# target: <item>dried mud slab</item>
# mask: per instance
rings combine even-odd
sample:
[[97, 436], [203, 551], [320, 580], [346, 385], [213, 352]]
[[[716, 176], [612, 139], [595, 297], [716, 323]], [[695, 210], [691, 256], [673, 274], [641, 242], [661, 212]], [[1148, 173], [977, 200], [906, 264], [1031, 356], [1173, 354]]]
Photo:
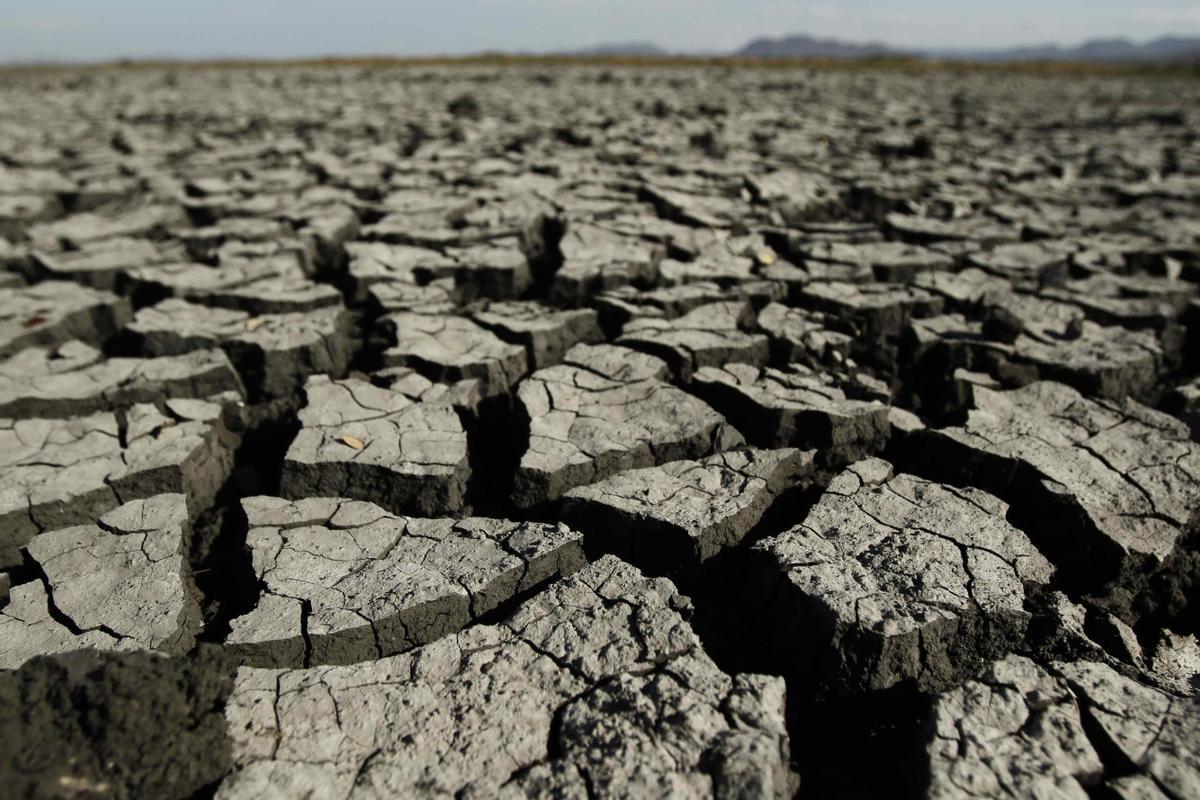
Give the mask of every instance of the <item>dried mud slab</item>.
[[1055, 663], [1044, 668], [1023, 657], [1011, 656], [988, 667], [978, 677], [936, 699], [933, 714], [933, 737], [927, 747], [931, 778], [929, 798], [1011, 798], [1035, 796], [1086, 797], [1101, 793], [1124, 798], [1186, 798], [1200, 792], [1200, 763], [1191, 747], [1200, 733], [1200, 704], [1196, 699], [1173, 696], [1120, 675], [1110, 667], [1093, 662]]
[[868, 267], [875, 280], [883, 282], [909, 282], [920, 272], [951, 270], [955, 265], [954, 259], [944, 254], [918, 246], [899, 242], [844, 243], [821, 241], [799, 247], [799, 252], [806, 262], [824, 262]]
[[1176, 634], [1169, 630], [1163, 630], [1153, 651], [1150, 655], [1150, 671], [1157, 681], [1170, 690], [1181, 695], [1200, 695], [1200, 642], [1194, 634]]
[[7, 605], [0, 609], [0, 669], [15, 669], [33, 657], [87, 648], [102, 650], [152, 650], [181, 655], [191, 650], [200, 626], [200, 612], [187, 558], [190, 527], [186, 496], [165, 494], [124, 504], [102, 516], [97, 524], [60, 529], [35, 536], [24, 548], [39, 577], [12, 587]]
[[817, 171], [798, 169], [779, 169], [745, 179], [746, 186], [755, 199], [769, 204], [780, 211], [787, 222], [800, 226], [812, 219], [831, 213], [840, 206], [839, 187], [828, 176]]
[[498, 625], [477, 626], [406, 654], [358, 665], [292, 670], [240, 669], [226, 710], [235, 770], [216, 791], [220, 799], [319, 791], [399, 795], [426, 793], [467, 796], [598, 795], [790, 796], [781, 680], [720, 672], [677, 611], [687, 603], [667, 580], [648, 580], [631, 567], [609, 556], [539, 594]]
[[[521, 297], [532, 284], [533, 278], [527, 257], [516, 239], [494, 241], [462, 248], [448, 248], [446, 254], [454, 260], [455, 266], [449, 270], [442, 268], [429, 271], [429, 275], [432, 279], [451, 277], [461, 296], [466, 300], [484, 299], [509, 300]], [[418, 278], [425, 277], [419, 272]]]
[[1017, 228], [1002, 224], [995, 220], [978, 217], [963, 217], [956, 219], [941, 219], [910, 214], [891, 213], [886, 216], [887, 227], [905, 241], [917, 243], [931, 244], [949, 242], [968, 242], [986, 244], [1016, 243], [1020, 237], [1020, 232]]
[[1192, 380], [1168, 390], [1165, 394], [1162, 407], [1187, 424], [1191, 431], [1193, 440], [1200, 441], [1200, 377]]
[[603, 226], [584, 223], [569, 223], [559, 246], [563, 261], [561, 266], [555, 273], [550, 293], [550, 299], [558, 305], [573, 306], [583, 305], [593, 292], [652, 280], [657, 274], [659, 264], [667, 252], [662, 245]]
[[1006, 504], [978, 489], [959, 489], [894, 472], [891, 464], [879, 458], [856, 462], [835, 478], [801, 524], [755, 545], [752, 552], [754, 581], [762, 584], [763, 614], [776, 646], [791, 654], [795, 670], [838, 691], [880, 690], [908, 682], [925, 691], [945, 688], [996, 656], [1022, 646], [1031, 615], [1025, 608], [1026, 592], [1048, 584], [1054, 570], [1025, 534], [1005, 521]]
[[824, 313], [791, 307], [774, 302], [764, 307], [757, 317], [756, 324], [769, 338], [772, 358], [779, 363], [803, 363], [812, 366], [830, 363], [843, 363], [850, 354], [855, 342], [854, 334], [836, 319]]
[[137, 404], [120, 417], [109, 412], [66, 419], [0, 420], [0, 474], [4, 487], [0, 492], [0, 565], [20, 564], [19, 549], [40, 531], [92, 522], [121, 503], [165, 493], [184, 493], [195, 511], [208, 507], [232, 469], [235, 438], [225, 430], [220, 406], [199, 400], [168, 400], [163, 411], [150, 404]]
[[524, 346], [528, 359], [529, 368], [534, 370], [558, 364], [573, 346], [580, 343], [593, 344], [603, 341], [604, 337], [598, 325], [598, 313], [590, 309], [557, 309], [535, 302], [514, 302], [491, 303], [471, 314], [471, 319], [479, 325], [491, 331], [505, 341]]
[[899, 284], [855, 284], [840, 282], [820, 282], [807, 285], [802, 289], [799, 305], [821, 311], [854, 324], [856, 351], [862, 359], [888, 366], [895, 365], [891, 342], [898, 338], [911, 319], [938, 315], [943, 309], [943, 299], [916, 287]]
[[63, 214], [62, 202], [57, 198], [49, 195], [40, 195], [35, 193], [11, 195], [6, 193], [0, 196], [0, 240], [18, 240], [23, 237], [25, 228], [41, 222], [49, 222]]
[[341, 306], [342, 296], [334, 286], [313, 282], [295, 260], [276, 257], [240, 261], [213, 267], [205, 264], [181, 263], [144, 267], [130, 271], [127, 280], [130, 291], [150, 297], [182, 299], [192, 303], [241, 310], [255, 315], [296, 313]]
[[1004, 278], [1017, 287], [1037, 289], [1046, 286], [1060, 285], [1067, 280], [1070, 257], [1079, 247], [1071, 242], [1044, 240], [1040, 241], [1001, 244], [968, 257], [968, 263], [991, 274]]
[[451, 281], [440, 280], [423, 285], [391, 281], [374, 283], [366, 291], [367, 297], [366, 306], [385, 314], [396, 312], [412, 312], [424, 314], [452, 314], [458, 310], [460, 301], [458, 292]]
[[242, 381], [222, 350], [199, 350], [181, 355], [147, 359], [131, 358], [105, 358], [101, 352], [79, 341], [71, 341], [52, 348], [28, 348], [0, 363], [0, 417], [24, 418], [85, 416], [94, 412], [125, 408], [140, 403], [157, 403], [176, 398], [204, 399], [225, 396], [238, 399], [245, 397]]
[[378, 242], [350, 242], [346, 247], [348, 258], [347, 272], [351, 298], [358, 303], [366, 302], [370, 289], [392, 284], [399, 284], [418, 288], [422, 282], [422, 276], [431, 276], [453, 268], [456, 262], [440, 251], [428, 248]]
[[153, 235], [160, 235], [173, 228], [184, 226], [187, 222], [184, 210], [178, 203], [149, 203], [139, 207], [115, 213], [78, 213], [65, 218], [33, 226], [26, 232], [34, 246], [47, 251], [70, 250], [81, 250], [92, 244], [103, 240], [121, 237], [149, 238]]
[[128, 300], [109, 293], [66, 282], [50, 281], [26, 287], [0, 288], [0, 358], [7, 358], [27, 347], [56, 345], [75, 339], [95, 344], [102, 343], [116, 333], [132, 317], [132, 309]]
[[1038, 795], [1087, 798], [1084, 786], [1101, 783], [1104, 765], [1084, 729], [1077, 704], [1066, 682], [1024, 657], [1011, 656], [986, 668], [978, 677], [936, 699], [933, 715], [933, 738], [927, 747], [930, 766], [929, 798], [1014, 798]]
[[1089, 395], [1118, 400], [1129, 397], [1153, 401], [1158, 395], [1168, 356], [1153, 331], [1101, 325], [1084, 319], [1082, 312], [1074, 306], [1021, 295], [1010, 295], [985, 303], [979, 322], [954, 314], [913, 321], [906, 333], [904, 360], [914, 382], [930, 381], [921, 400], [937, 410], [939, 393], [946, 389], [936, 383], [957, 369], [989, 373], [1008, 386], [1021, 386], [1037, 380], [1054, 380], [1068, 384]]
[[100, 290], [115, 292], [133, 269], [177, 259], [184, 255], [183, 248], [178, 245], [161, 245], [149, 239], [122, 236], [88, 243], [81, 249], [53, 252], [37, 249], [31, 252], [27, 272], [33, 277], [41, 280], [72, 281]]
[[[633, 287], [623, 287], [598, 294], [591, 300], [599, 313], [602, 326], [607, 330], [618, 332], [631, 322], [643, 320], [674, 320], [702, 306], [723, 303], [739, 303], [747, 301], [756, 308], [773, 301], [782, 300], [787, 294], [786, 287], [779, 281], [764, 279], [724, 286], [708, 280], [681, 285], [639, 290]], [[748, 323], [750, 318], [739, 318], [739, 323]]]
[[[220, 263], [223, 257], [227, 257], [234, 251], [241, 253], [265, 244], [274, 245], [275, 252], [289, 251], [304, 254], [306, 271], [312, 271], [311, 260], [315, 257], [314, 248], [295, 239], [290, 225], [281, 220], [250, 216], [246, 217], [231, 216], [216, 220], [211, 224], [203, 224], [199, 227], [179, 229], [175, 234], [193, 260], [206, 264]], [[192, 190], [199, 189], [196, 184], [192, 184]]]
[[460, 419], [467, 423], [478, 421], [484, 411], [494, 398], [484, 394], [485, 383], [478, 379], [466, 379], [450, 383], [435, 383], [411, 367], [391, 367], [374, 372], [371, 379], [376, 383], [381, 383], [394, 392], [398, 392], [413, 401], [431, 404], [449, 404], [459, 415]]
[[974, 313], [986, 303], [1009, 296], [1012, 291], [1011, 284], [1002, 278], [990, 274], [978, 268], [968, 267], [956, 272], [926, 272], [916, 275], [912, 281], [913, 285], [942, 298], [947, 311], [963, 313]]
[[562, 517], [575, 528], [596, 540], [596, 546], [619, 554], [642, 569], [663, 572], [694, 567], [742, 541], [784, 493], [807, 484], [813, 474], [813, 451], [744, 449], [717, 454], [704, 459], [672, 462], [656, 467], [625, 471], [596, 483], [570, 490], [563, 497]]
[[739, 328], [750, 321], [752, 314], [749, 304], [744, 302], [723, 302], [700, 306], [673, 320], [639, 319], [626, 324], [617, 344], [649, 353], [666, 361], [675, 379], [687, 384], [699, 368], [736, 362], [764, 366], [768, 357], [768, 341], [765, 335], [745, 332]]
[[1190, 797], [1200, 792], [1200, 756], [1192, 749], [1200, 733], [1200, 699], [1176, 697], [1120, 675], [1104, 665], [1083, 662], [1054, 665], [1055, 670], [1064, 677], [1080, 701], [1084, 714], [1093, 721], [1098, 750], [1107, 755], [1116, 752], [1135, 771], [1151, 779], [1164, 794], [1170, 797]]
[[447, 403], [414, 402], [404, 395], [357, 379], [334, 381], [322, 375], [310, 377], [305, 385], [306, 404], [299, 412], [300, 429], [284, 457], [281, 485], [283, 495], [297, 499], [309, 497], [346, 497], [373, 501], [395, 512], [411, 512], [429, 516], [454, 513], [463, 507], [469, 474], [466, 434], [455, 411]]
[[887, 440], [890, 430], [887, 407], [878, 402], [849, 398], [829, 375], [818, 373], [796, 363], [784, 369], [760, 368], [745, 364], [730, 364], [720, 368], [705, 367], [695, 374], [692, 389], [735, 424], [753, 445], [766, 448], [789, 447], [815, 449], [826, 463], [845, 463], [879, 451]]
[[205, 307], [177, 299], [170, 299], [139, 311], [125, 330], [146, 356], [180, 355], [191, 351], [219, 347], [228, 354], [254, 400], [287, 398], [299, 390], [308, 376], [322, 373], [339, 375], [345, 372], [350, 359], [349, 320], [343, 308], [321, 309], [304, 313], [252, 315], [244, 311]]
[[465, 317], [399, 312], [387, 315], [380, 324], [393, 343], [383, 354], [384, 365], [391, 367], [412, 367], [433, 382], [451, 384], [465, 380], [479, 380], [484, 396], [508, 395], [528, 369], [528, 355], [522, 346], [506, 342], [488, 329]]
[[1177, 337], [1179, 333], [1173, 329], [1197, 291], [1196, 285], [1185, 281], [1145, 274], [1127, 275], [1100, 272], [1084, 278], [1069, 281], [1062, 286], [1049, 288], [1042, 293], [1046, 298], [1077, 305], [1088, 318], [1102, 325], [1154, 330], [1160, 333], [1160, 338]]
[[1088, 399], [1063, 384], [1042, 382], [1006, 392], [975, 388], [975, 404], [964, 426], [927, 430], [917, 437], [922, 463], [930, 472], [988, 488], [1030, 509], [1040, 529], [1029, 529], [1038, 547], [1057, 564], [1071, 584], [1131, 623], [1139, 614], [1161, 608], [1178, 612], [1189, 605], [1188, 595], [1200, 575], [1195, 546], [1195, 514], [1200, 495], [1200, 446], [1190, 440], [1184, 423], [1132, 401], [1117, 402]]
[[724, 418], [698, 399], [665, 382], [668, 366], [660, 359], [613, 345], [577, 345], [567, 353], [562, 364], [535, 372], [518, 387], [518, 400], [529, 421], [529, 444], [519, 464], [512, 499], [519, 508], [554, 500], [571, 488], [601, 480], [620, 471], [708, 455], [743, 444], [742, 436], [725, 422]]
[[703, 186], [681, 186], [675, 187], [663, 182], [656, 185], [643, 186], [640, 193], [646, 201], [653, 204], [661, 217], [680, 224], [702, 228], [730, 229], [743, 220], [749, 210], [743, 200], [722, 195], [718, 192], [703, 192]]
[[246, 539], [261, 592], [254, 610], [234, 619], [225, 645], [245, 662], [262, 666], [305, 666], [352, 663], [390, 656], [451, 634], [515, 597], [572, 573], [585, 565], [580, 536], [565, 526], [478, 518], [428, 519], [394, 516], [372, 503], [334, 498], [290, 501], [256, 496], [243, 502], [250, 529]]
[[720, 285], [734, 285], [756, 281], [755, 273], [756, 261], [752, 257], [733, 253], [723, 247], [703, 250], [694, 260], [684, 261], [673, 259], [666, 259], [659, 266], [660, 280], [669, 287], [684, 286], [695, 283], [716, 283]]

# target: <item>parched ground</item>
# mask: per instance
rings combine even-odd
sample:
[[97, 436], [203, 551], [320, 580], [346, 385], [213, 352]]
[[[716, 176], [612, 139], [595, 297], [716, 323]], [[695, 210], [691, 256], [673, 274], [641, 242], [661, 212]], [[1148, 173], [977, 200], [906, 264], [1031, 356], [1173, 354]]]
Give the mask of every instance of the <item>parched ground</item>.
[[147, 68], [0, 74], [0, 795], [15, 797], [558, 797], [1200, 798], [1200, 80], [1181, 78], [931, 70], [481, 65]]

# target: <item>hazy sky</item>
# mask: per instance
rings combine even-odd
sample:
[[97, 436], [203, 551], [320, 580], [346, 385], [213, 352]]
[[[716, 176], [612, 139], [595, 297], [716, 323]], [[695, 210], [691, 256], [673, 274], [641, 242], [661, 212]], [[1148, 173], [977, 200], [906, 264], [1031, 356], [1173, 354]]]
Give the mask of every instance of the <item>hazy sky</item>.
[[856, 40], [876, 39], [900, 46], [991, 46], [1051, 42], [1073, 44], [1088, 38], [1119, 35], [1141, 40], [1161, 35], [1200, 35], [1200, 0], [427, 0], [425, 0], [0, 0], [0, 62], [43, 58], [89, 60], [123, 57], [288, 57], [339, 54], [434, 55], [499, 50], [540, 51], [577, 48], [602, 43], [650, 40], [677, 51], [720, 51], [734, 49], [753, 37], [798, 32]]

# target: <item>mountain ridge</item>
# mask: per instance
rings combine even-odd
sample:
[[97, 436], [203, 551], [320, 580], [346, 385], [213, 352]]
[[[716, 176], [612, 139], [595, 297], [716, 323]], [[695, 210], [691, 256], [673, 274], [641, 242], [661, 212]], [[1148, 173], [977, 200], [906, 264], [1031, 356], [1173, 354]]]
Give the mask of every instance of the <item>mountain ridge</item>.
[[[993, 48], [950, 47], [934, 48], [904, 48], [877, 41], [862, 42], [795, 33], [774, 37], [756, 37], [728, 55], [745, 58], [821, 58], [844, 59], [892, 57], [906, 57], [927, 60], [955, 60], [997, 63], [1027, 61], [1115, 63], [1200, 62], [1200, 36], [1162, 36], [1140, 44], [1126, 37], [1094, 38], [1072, 46], [1049, 43]], [[695, 54], [668, 50], [649, 40], [599, 44], [569, 51], [568, 55], [662, 57]]]
[[1200, 59], [1200, 37], [1164, 36], [1139, 44], [1125, 37], [1114, 37], [1088, 40], [1071, 48], [1055, 44], [1021, 46], [1008, 48], [929, 49], [919, 53], [923, 58], [961, 58], [980, 61], [1056, 61], [1111, 62], [1123, 63], [1134, 62], [1171, 61], [1183, 59]]

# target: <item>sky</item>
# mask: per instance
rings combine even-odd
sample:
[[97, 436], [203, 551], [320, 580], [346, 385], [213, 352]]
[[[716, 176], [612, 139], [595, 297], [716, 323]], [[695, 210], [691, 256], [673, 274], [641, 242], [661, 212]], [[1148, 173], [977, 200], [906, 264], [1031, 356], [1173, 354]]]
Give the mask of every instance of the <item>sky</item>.
[[613, 42], [652, 41], [673, 52], [723, 52], [733, 50], [755, 37], [803, 33], [854, 41], [877, 40], [899, 47], [989, 47], [1050, 43], [1075, 44], [1090, 38], [1120, 36], [1143, 40], [1163, 35], [1200, 35], [1200, 0], [831, 0], [325, 0], [0, 0], [0, 62], [39, 60], [93, 61], [128, 57], [219, 58], [234, 57], [285, 58], [330, 55], [453, 55], [492, 51], [542, 52], [569, 50]]

